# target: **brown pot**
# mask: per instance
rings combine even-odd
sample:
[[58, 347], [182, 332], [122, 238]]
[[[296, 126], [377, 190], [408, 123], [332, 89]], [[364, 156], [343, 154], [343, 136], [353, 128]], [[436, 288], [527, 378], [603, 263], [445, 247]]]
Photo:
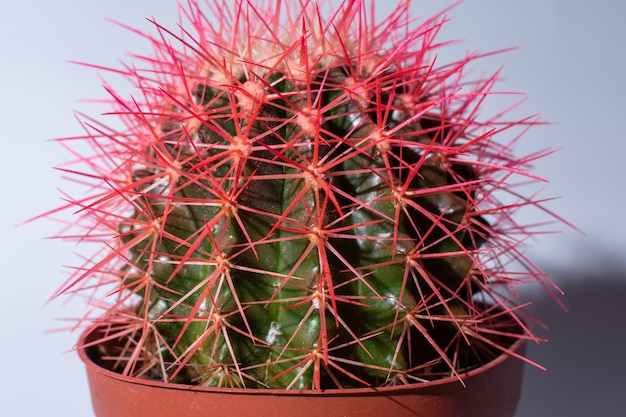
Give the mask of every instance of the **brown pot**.
[[[324, 392], [272, 390], [211, 388], [158, 382], [126, 377], [101, 367], [93, 362], [85, 349], [78, 349], [79, 355], [86, 366], [94, 410], [97, 417], [292, 417], [388, 417], [513, 417], [519, 398], [524, 361], [502, 355], [487, 365], [463, 375], [464, 386], [454, 377], [426, 383], [374, 389], [359, 389], [329, 390]], [[510, 349], [519, 354], [524, 354], [525, 343], [520, 339]], [[93, 331], [87, 331], [81, 338], [79, 347], [93, 338]]]

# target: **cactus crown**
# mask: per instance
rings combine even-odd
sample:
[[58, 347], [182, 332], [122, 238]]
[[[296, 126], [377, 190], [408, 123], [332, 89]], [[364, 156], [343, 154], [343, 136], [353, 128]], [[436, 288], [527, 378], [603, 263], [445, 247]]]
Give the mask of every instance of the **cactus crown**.
[[[414, 27], [409, 18], [409, 1], [402, 1], [388, 17], [378, 23], [364, 0], [344, 0], [336, 9], [305, 0], [256, 2], [237, 0], [234, 5], [208, 1], [207, 12], [194, 0], [181, 10], [194, 31], [176, 34], [156, 24], [157, 36], [144, 34], [156, 48], [152, 57], [136, 57], [149, 68], [130, 66], [120, 71], [135, 83], [139, 93], [129, 100], [110, 90], [115, 115], [127, 125], [121, 132], [92, 119], [84, 119], [85, 135], [79, 139], [91, 145], [90, 153], [78, 155], [81, 168], [65, 167], [75, 180], [89, 184], [89, 194], [62, 208], [79, 211], [64, 238], [101, 242], [102, 248], [71, 276], [58, 293], [95, 291], [90, 304], [103, 311], [96, 319], [108, 332], [103, 340], [124, 339], [107, 354], [117, 359], [107, 366], [129, 375], [205, 385], [265, 388], [312, 389], [407, 384], [461, 373], [500, 354], [517, 338], [535, 338], [518, 318], [512, 300], [500, 289], [520, 280], [541, 280], [544, 276], [527, 261], [521, 271], [510, 265], [519, 256], [518, 244], [531, 233], [511, 220], [518, 207], [537, 204], [513, 191], [515, 176], [536, 180], [527, 171], [530, 158], [512, 155], [511, 143], [499, 144], [500, 131], [537, 124], [536, 118], [507, 122], [501, 116], [480, 120], [478, 111], [498, 76], [466, 81], [464, 71], [479, 54], [445, 66], [436, 66], [431, 53], [439, 47], [434, 38], [445, 20], [443, 14]], [[498, 191], [515, 197], [514, 203], [500, 204]], [[61, 141], [70, 147], [75, 139]]]

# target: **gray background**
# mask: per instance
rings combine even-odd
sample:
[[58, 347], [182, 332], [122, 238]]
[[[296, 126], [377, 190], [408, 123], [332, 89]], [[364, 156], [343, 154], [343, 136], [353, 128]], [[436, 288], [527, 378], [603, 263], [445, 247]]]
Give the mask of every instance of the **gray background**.
[[[531, 348], [529, 356], [549, 368], [547, 373], [528, 367], [518, 416], [626, 416], [623, 350], [626, 334], [624, 322], [626, 226], [624, 184], [626, 86], [624, 53], [626, 2], [606, 0], [579, 2], [560, 0], [530, 0], [526, 1], [468, 0], [450, 12], [452, 20], [441, 33], [441, 39], [464, 39], [463, 43], [444, 51], [442, 59], [474, 49], [485, 51], [518, 45], [520, 49], [487, 61], [477, 69], [494, 69], [504, 62], [502, 89], [528, 92], [528, 100], [520, 110], [521, 114], [540, 113], [555, 124], [535, 129], [528, 136], [523, 149], [559, 148], [560, 152], [536, 164], [536, 172], [552, 180], [543, 195], [561, 197], [547, 205], [579, 227], [585, 234], [565, 229], [563, 233], [539, 237], [528, 251], [533, 260], [547, 270], [565, 291], [568, 314], [534, 287], [524, 290], [536, 300], [533, 309], [551, 329], [545, 334], [552, 342]], [[94, 71], [66, 62], [76, 60], [115, 66], [126, 51], [148, 52], [149, 44], [105, 20], [106, 16], [143, 29], [151, 28], [145, 17], [155, 17], [170, 28], [176, 21], [176, 1], [126, 0], [90, 1], [0, 0], [0, 131], [2, 143], [0, 214], [2, 300], [0, 406], [6, 416], [92, 416], [83, 368], [71, 349], [78, 334], [49, 331], [65, 324], [58, 317], [75, 317], [83, 314], [81, 301], [44, 303], [63, 279], [63, 266], [78, 263], [71, 245], [43, 239], [57, 231], [58, 225], [42, 222], [15, 228], [16, 224], [60, 203], [57, 187], [63, 184], [52, 166], [67, 159], [65, 152], [45, 139], [81, 134], [72, 110], [98, 115], [104, 108], [78, 100], [104, 97], [100, 79]], [[413, 8], [417, 15], [428, 16], [451, 3], [415, 0]], [[106, 75], [123, 92], [128, 92], [127, 86]]]

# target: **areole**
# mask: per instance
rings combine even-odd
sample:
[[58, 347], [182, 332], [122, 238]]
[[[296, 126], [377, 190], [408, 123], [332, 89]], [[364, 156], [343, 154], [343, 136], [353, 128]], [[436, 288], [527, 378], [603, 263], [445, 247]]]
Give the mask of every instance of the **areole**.
[[[455, 376], [426, 383], [391, 387], [317, 391], [305, 391], [215, 388], [166, 383], [126, 377], [97, 365], [92, 359], [95, 349], [92, 348], [78, 349], [79, 356], [86, 366], [94, 410], [97, 417], [211, 417], [215, 416], [244, 417], [250, 416], [261, 417], [376, 417], [384, 416], [403, 417], [510, 417], [514, 415], [520, 394], [524, 362], [504, 353], [488, 364], [462, 375], [463, 385]], [[92, 328], [81, 336], [79, 347], [92, 342], [97, 336], [97, 329]], [[520, 339], [510, 347], [510, 353], [523, 356], [525, 349], [525, 340]]]

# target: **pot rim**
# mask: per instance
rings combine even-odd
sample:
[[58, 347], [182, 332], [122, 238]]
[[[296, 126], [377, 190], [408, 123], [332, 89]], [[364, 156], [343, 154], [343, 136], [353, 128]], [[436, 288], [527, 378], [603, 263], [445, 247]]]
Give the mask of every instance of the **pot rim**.
[[107, 369], [95, 363], [86, 352], [86, 341], [91, 334], [98, 329], [97, 325], [89, 328], [81, 334], [76, 349], [81, 360], [89, 370], [110, 378], [133, 384], [168, 389], [205, 392], [239, 394], [251, 395], [296, 396], [300, 395], [329, 397], [333, 396], [356, 395], [370, 395], [374, 394], [384, 395], [392, 392], [413, 391], [417, 389], [431, 387], [453, 383], [462, 383], [462, 381], [475, 375], [483, 373], [499, 365], [506, 360], [524, 360], [513, 356], [522, 350], [527, 340], [520, 337], [507, 348], [507, 352], [503, 352], [497, 357], [488, 363], [467, 372], [460, 373], [458, 377], [452, 376], [430, 381], [396, 386], [317, 390], [293, 390], [271, 389], [211, 387], [159, 381], [126, 376]]

